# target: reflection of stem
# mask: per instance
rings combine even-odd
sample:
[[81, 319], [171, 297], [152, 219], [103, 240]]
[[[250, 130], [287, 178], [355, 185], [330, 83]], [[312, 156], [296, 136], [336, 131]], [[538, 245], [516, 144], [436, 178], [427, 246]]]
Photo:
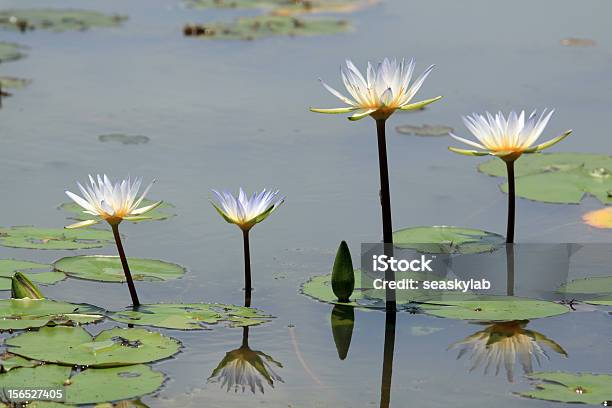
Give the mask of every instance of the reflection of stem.
[[248, 344], [249, 332], [249, 326], [245, 326], [244, 328], [243, 326], [243, 334], [242, 343], [241, 347], [246, 348], [250, 347], [249, 346]]
[[294, 327], [289, 327], [289, 333], [293, 347], [295, 353], [298, 360], [302, 366], [304, 370], [310, 377], [314, 382], [321, 386], [323, 386], [322, 382], [318, 378], [314, 373], [303, 357], [298, 345], [298, 343], [295, 335], [295, 331]]
[[381, 186], [380, 195], [382, 210], [383, 234], [383, 243], [392, 243], [392, 229], [391, 210], [390, 199], [389, 180], [386, 145], [385, 124], [386, 119], [376, 119], [378, 142], [379, 164], [380, 182]]
[[118, 224], [111, 224], [111, 225], [116, 244], [119, 254], [128, 286], [132, 301], [133, 306], [136, 307], [140, 306], [140, 304], [135, 287], [130, 271], [126, 256], [123, 247], [121, 240], [120, 234], [118, 228]]
[[390, 406], [391, 392], [392, 376], [394, 353], [395, 338], [396, 318], [396, 311], [386, 311], [384, 347], [383, 366], [381, 384], [381, 389], [380, 408], [387, 408]]
[[514, 164], [514, 160], [507, 160], [506, 163], [507, 167], [508, 183], [509, 187], [508, 194], [508, 213], [507, 232], [506, 243], [514, 243], [515, 212], [515, 185]]
[[251, 284], [251, 270], [250, 259], [249, 236], [249, 230], [243, 230], [243, 235], [244, 257], [245, 279], [245, 306], [250, 308], [251, 302], [251, 293], [252, 289]]
[[515, 277], [514, 256], [514, 244], [506, 244], [507, 281], [507, 296], [514, 296]]

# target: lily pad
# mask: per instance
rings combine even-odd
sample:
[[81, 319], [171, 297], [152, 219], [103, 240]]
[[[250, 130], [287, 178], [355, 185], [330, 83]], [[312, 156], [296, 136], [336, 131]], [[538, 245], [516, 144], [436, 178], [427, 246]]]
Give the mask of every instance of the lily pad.
[[17, 226], [15, 227], [0, 227], [0, 245], [8, 247], [37, 249], [60, 250], [71, 250], [97, 248], [102, 247], [111, 242], [115, 242], [112, 232], [103, 230], [91, 229], [81, 229], [75, 230], [43, 228], [38, 228], [30, 226]]
[[271, 10], [274, 15], [291, 15], [307, 13], [344, 13], [353, 12], [367, 6], [379, 2], [372, 0], [268, 0], [185, 0], [186, 5], [193, 8], [221, 8], [244, 9], [264, 9]]
[[241, 40], [252, 40], [262, 38], [281, 36], [297, 36], [330, 35], [348, 31], [351, 27], [348, 21], [329, 18], [310, 18], [306, 19], [287, 16], [261, 15], [263, 16], [243, 17], [228, 23], [221, 22], [206, 24], [195, 24], [186, 25], [183, 31], [186, 36], [193, 36], [206, 39]]
[[527, 376], [532, 380], [538, 381], [535, 391], [529, 391], [519, 394], [522, 396], [537, 399], [549, 401], [571, 403], [579, 403], [602, 406], [603, 402], [612, 400], [612, 375], [580, 373], [576, 374], [563, 372], [537, 372]]
[[425, 313], [439, 317], [464, 320], [495, 321], [529, 320], [560, 315], [569, 311], [568, 307], [557, 303], [533, 299], [501, 296], [455, 295], [451, 294], [435, 300], [436, 304], [423, 304], [422, 308]]
[[53, 363], [94, 367], [107, 367], [146, 363], [167, 358], [177, 353], [181, 347], [179, 341], [155, 332], [151, 332], [144, 329], [124, 328], [117, 328], [103, 331], [93, 338], [83, 327], [73, 327], [57, 326], [55, 327], [42, 327], [38, 332], [27, 332], [15, 337], [5, 340], [10, 352], [28, 358]]
[[421, 126], [407, 125], [400, 125], [395, 128], [398, 133], [411, 135], [413, 134], [419, 136], [447, 136], [454, 129], [451, 127], [440, 125], [429, 125], [425, 124]]
[[128, 324], [183, 330], [196, 330], [207, 329], [210, 325], [225, 323], [232, 327], [244, 327], [264, 323], [272, 317], [256, 309], [232, 305], [201, 303], [194, 304], [157, 304], [141, 305], [137, 311], [130, 310], [108, 313], [110, 318], [116, 321]]
[[420, 227], [410, 227], [393, 232], [393, 237], [394, 245], [399, 247], [412, 249], [427, 253], [450, 253], [471, 254], [491, 251], [499, 247], [505, 243], [505, 238], [498, 234], [481, 230], [457, 227], [445, 226], [424, 226]]
[[605, 208], [589, 212], [583, 215], [583, 221], [588, 225], [598, 228], [607, 229], [612, 228], [612, 207], [607, 207]]
[[4, 76], [0, 76], [0, 88], [3, 89], [11, 88], [12, 89], [19, 89], [23, 88], [31, 83], [31, 80], [14, 77]]
[[66, 404], [89, 404], [137, 397], [154, 392], [163, 384], [165, 377], [163, 373], [153, 370], [149, 367], [141, 364], [124, 367], [106, 368], [92, 368], [71, 374], [71, 367], [52, 364], [46, 364], [31, 368], [18, 368], [0, 375], [0, 387], [7, 388], [31, 388], [34, 383], [37, 388], [64, 389]]
[[[59, 260], [54, 263], [55, 270], [62, 272], [71, 277], [88, 280], [107, 282], [125, 282], [125, 277], [120, 258], [116, 256], [92, 255], [82, 256], [66, 257]], [[138, 281], [165, 281], [180, 278], [185, 272], [185, 268], [173, 263], [157, 260], [138, 258], [128, 258], [128, 261], [133, 280]]]
[[0, 373], [9, 372], [11, 369], [23, 367], [34, 367], [41, 364], [39, 361], [26, 359], [22, 357], [8, 352], [5, 352], [0, 355]]
[[124, 145], [144, 144], [149, 142], [150, 139], [146, 136], [142, 135], [137, 135], [115, 134], [106, 134], [98, 136], [98, 140], [101, 142], [113, 142], [120, 143]]
[[[134, 223], [164, 220], [177, 216], [172, 212], [175, 206], [170, 203], [162, 202], [158, 207], [146, 213], [147, 219], [145, 220], [141, 220], [129, 221]], [[72, 213], [69, 218], [73, 220], [82, 221], [92, 219], [92, 216], [83, 212], [83, 208], [73, 202], [67, 202], [60, 205], [59, 209]], [[145, 198], [141, 203], [141, 206], [146, 206], [154, 204], [156, 201]]]
[[22, 51], [26, 48], [16, 43], [0, 42], [0, 63], [18, 60], [26, 56]]
[[[612, 202], [612, 156], [580, 153], [554, 153], [550, 154], [542, 154], [526, 155], [517, 160], [515, 167], [516, 183], [516, 196], [543, 202], [554, 203], [577, 204], [587, 195], [593, 196], [606, 205]], [[506, 167], [502, 160], [493, 159], [482, 164], [478, 167], [481, 172], [494, 176], [506, 177]], [[502, 191], [507, 192], [508, 186], [505, 182], [501, 187]]]
[[121, 25], [128, 17], [120, 15], [110, 15], [95, 11], [66, 9], [10, 9], [10, 10], [0, 10], [0, 27], [8, 29], [18, 30], [23, 32], [36, 29], [42, 29], [57, 32], [70, 31], [74, 30], [81, 31], [93, 28], [115, 27]]
[[592, 277], [574, 280], [562, 286], [559, 291], [564, 293], [579, 294], [612, 294], [612, 276], [607, 276], [605, 277]]
[[48, 325], [77, 325], [91, 323], [102, 320], [104, 317], [101, 313], [101, 309], [90, 305], [82, 304], [76, 304], [45, 299], [4, 299], [0, 301], [0, 330], [17, 330], [40, 327]]
[[[11, 290], [11, 279], [15, 272], [22, 272], [37, 269], [49, 269], [50, 265], [27, 261], [23, 261], [11, 259], [0, 259], [0, 290]], [[38, 273], [26, 272], [25, 274], [33, 283], [49, 285], [56, 283], [66, 278], [64, 273], [53, 271], [54, 272], [48, 271]]]

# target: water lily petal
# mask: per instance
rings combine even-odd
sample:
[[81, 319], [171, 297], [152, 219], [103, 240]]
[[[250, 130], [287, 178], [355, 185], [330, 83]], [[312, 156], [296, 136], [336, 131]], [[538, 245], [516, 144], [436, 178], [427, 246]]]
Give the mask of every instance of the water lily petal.
[[456, 153], [464, 155], [475, 156], [483, 156], [491, 154], [488, 152], [484, 152], [472, 150], [461, 149], [452, 147], [448, 147], [449, 150]]
[[437, 96], [437, 97], [405, 105], [404, 105], [398, 108], [405, 111], [420, 109], [443, 98], [443, 96]]
[[532, 153], [541, 151], [550, 147], [556, 144], [564, 139], [572, 133], [572, 130], [567, 130], [567, 131], [560, 135], [544, 143], [538, 145], [532, 148], [528, 149], [523, 152], [527, 153]]
[[369, 115], [377, 110], [378, 109], [359, 109], [356, 113], [349, 117], [348, 119], [352, 121], [356, 121], [361, 119]]
[[356, 110], [359, 109], [355, 107], [335, 108], [326, 109], [324, 108], [312, 108], [311, 106], [310, 111], [318, 113], [331, 114], [337, 114], [348, 113]]
[[100, 222], [100, 220], [85, 220], [87, 221], [83, 221], [72, 224], [64, 227], [66, 229], [73, 229], [91, 226], [92, 225], [94, 225]]

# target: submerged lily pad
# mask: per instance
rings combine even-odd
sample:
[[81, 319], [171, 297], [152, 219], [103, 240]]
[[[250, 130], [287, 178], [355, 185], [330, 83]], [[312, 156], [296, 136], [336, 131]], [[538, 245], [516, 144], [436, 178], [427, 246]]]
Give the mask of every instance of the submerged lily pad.
[[143, 144], [148, 143], [150, 139], [146, 136], [142, 135], [137, 135], [115, 134], [106, 134], [98, 136], [98, 140], [101, 142], [113, 142], [120, 143], [124, 145]]
[[425, 313], [440, 317], [465, 320], [495, 321], [529, 320], [560, 315], [570, 311], [567, 306], [556, 303], [542, 300], [502, 296], [482, 296], [451, 294], [435, 300], [436, 304], [425, 304], [421, 306]]
[[8, 247], [38, 249], [61, 250], [89, 249], [102, 247], [114, 240], [112, 232], [103, 230], [91, 229], [87, 229], [69, 230], [61, 228], [56, 229], [46, 228], [38, 228], [30, 226], [17, 226], [15, 227], [0, 227], [0, 245]]
[[214, 324], [225, 323], [232, 327], [242, 327], [260, 324], [265, 322], [272, 317], [256, 309], [232, 305], [200, 303], [194, 304], [155, 304], [141, 305], [137, 311], [130, 310], [108, 313], [110, 318], [116, 321], [129, 324], [183, 330], [198, 330], [205, 329]]
[[410, 227], [393, 232], [393, 237], [394, 245], [399, 247], [413, 249], [427, 253], [450, 253], [471, 254], [491, 251], [499, 247], [505, 243], [505, 238], [498, 234], [480, 230], [466, 228], [446, 226], [425, 226], [421, 227]]
[[[9, 388], [24, 389], [31, 388], [34, 383], [37, 388], [64, 389], [65, 403], [70, 404], [90, 404], [138, 397], [155, 391], [163, 384], [165, 377], [163, 373], [153, 370], [149, 367], [141, 364], [124, 367], [106, 368], [91, 368], [71, 374], [71, 367], [52, 364], [46, 364], [31, 368], [18, 368], [0, 375], [0, 388]], [[41, 403], [40, 407], [48, 406]]]
[[[516, 183], [516, 195], [525, 198], [537, 201], [553, 203], [578, 204], [587, 195], [592, 195], [605, 204], [612, 204], [612, 156], [580, 153], [553, 153], [551, 154], [542, 154], [526, 155], [517, 160], [515, 167]], [[478, 168], [482, 172], [493, 176], [506, 177], [506, 167], [503, 161], [496, 158], [481, 164]], [[507, 192], [508, 186], [505, 182], [501, 187], [502, 191]]]
[[261, 15], [263, 16], [245, 17], [239, 18], [229, 23], [217, 23], [190, 25], [186, 25], [183, 31], [186, 36], [193, 36], [206, 39], [247, 40], [278, 36], [298, 36], [329, 35], [348, 31], [351, 27], [348, 21], [328, 18], [310, 18], [306, 19], [287, 16]]
[[[16, 272], [21, 272], [39, 269], [49, 269], [50, 265], [27, 261], [23, 261], [11, 259], [0, 259], [0, 290], [11, 290], [11, 279]], [[56, 283], [66, 278], [64, 273], [53, 271], [47, 271], [36, 273], [29, 272], [23, 273], [33, 282], [39, 284], [45, 284], [47, 285]]]
[[187, 6], [195, 8], [222, 8], [245, 9], [267, 9], [272, 10], [272, 13], [278, 15], [290, 15], [308, 13], [344, 13], [353, 12], [367, 6], [379, 2], [374, 0], [272, 0], [185, 0]]
[[605, 208], [589, 212], [583, 215], [583, 221], [588, 225], [592, 226], [596, 228], [600, 228], [605, 229], [612, 228], [612, 207], [607, 207]]
[[553, 372], [537, 372], [527, 376], [532, 380], [538, 381], [535, 391], [520, 392], [520, 396], [549, 401], [571, 403], [579, 403], [602, 406], [605, 401], [612, 401], [612, 375], [600, 374]]
[[14, 77], [4, 76], [0, 76], [0, 89], [12, 88], [13, 89], [19, 89], [23, 88], [31, 83], [31, 80]]
[[594, 46], [597, 44], [594, 40], [586, 38], [578, 38], [573, 37], [569, 38], [561, 39], [560, 43], [565, 46], [576, 47], [585, 47]]
[[607, 276], [605, 277], [592, 277], [574, 280], [562, 286], [559, 291], [564, 293], [581, 294], [612, 294], [612, 276]]
[[105, 317], [101, 314], [101, 309], [90, 305], [82, 304], [76, 304], [45, 299], [4, 299], [0, 301], [0, 330], [16, 330], [40, 327], [48, 325], [75, 325], [91, 323], [102, 320]]
[[451, 127], [440, 125], [429, 125], [425, 124], [421, 126], [407, 125], [400, 125], [395, 128], [398, 133], [411, 135], [413, 134], [419, 136], [447, 136], [454, 129]]
[[83, 31], [92, 28], [113, 27], [118, 26], [128, 19], [126, 16], [118, 15], [110, 15], [95, 11], [66, 9], [11, 9], [9, 10], [0, 10], [0, 27], [16, 30], [25, 31], [37, 29], [42, 29], [57, 32], [73, 30]]
[[42, 327], [38, 332], [27, 332], [15, 337], [5, 340], [10, 352], [28, 358], [52, 363], [98, 367], [105, 367], [138, 364], [160, 360], [176, 354], [180, 348], [180, 343], [176, 340], [156, 332], [151, 332], [145, 329], [119, 328], [103, 331], [93, 338], [83, 327], [70, 327], [58, 326], [56, 327]]
[[[147, 219], [145, 220], [141, 220], [129, 221], [135, 223], [152, 221], [165, 220], [177, 215], [173, 213], [174, 205], [163, 201], [158, 207], [146, 213]], [[92, 216], [83, 212], [83, 208], [73, 202], [67, 202], [60, 205], [59, 209], [72, 213], [69, 218], [74, 220], [81, 221], [92, 219]], [[145, 198], [141, 203], [141, 206], [146, 206], [154, 204], [156, 201]]]
[[[65, 257], [55, 262], [54, 265], [55, 270], [60, 271], [71, 277], [88, 280], [107, 282], [125, 282], [125, 277], [120, 258], [116, 256], [92, 255], [83, 256]], [[138, 258], [128, 258], [128, 261], [133, 280], [138, 281], [165, 281], [180, 278], [185, 272], [185, 268], [173, 263], [157, 260]]]
[[22, 51], [26, 48], [18, 44], [6, 42], [0, 42], [0, 63], [18, 60], [26, 56]]

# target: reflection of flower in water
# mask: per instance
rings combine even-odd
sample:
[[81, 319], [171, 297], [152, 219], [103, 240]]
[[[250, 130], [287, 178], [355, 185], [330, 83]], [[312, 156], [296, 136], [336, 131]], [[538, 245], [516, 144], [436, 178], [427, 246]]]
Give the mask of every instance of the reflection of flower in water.
[[282, 368], [282, 364], [276, 361], [270, 356], [260, 351], [252, 350], [248, 345], [248, 328], [245, 328], [243, 339], [243, 345], [239, 348], [228, 352], [220, 363], [214, 370], [208, 380], [210, 382], [221, 383], [221, 388], [225, 388], [228, 392], [232, 388], [236, 393], [240, 388], [243, 392], [247, 386], [254, 395], [258, 391], [264, 394], [264, 380], [270, 387], [274, 388], [274, 381], [278, 381], [283, 382], [282, 378], [274, 371], [274, 368]]
[[470, 372], [484, 365], [484, 373], [488, 374], [493, 367], [497, 376], [503, 365], [506, 371], [508, 381], [512, 382], [514, 367], [517, 356], [525, 373], [531, 373], [533, 369], [533, 357], [540, 366], [542, 357], [550, 358], [541, 346], [544, 345], [567, 358], [567, 353], [560, 345], [537, 332], [524, 329], [530, 321], [512, 321], [491, 324], [483, 330], [479, 331], [459, 342], [452, 344], [449, 348], [460, 348], [457, 359], [470, 352], [470, 358], [473, 362]]

